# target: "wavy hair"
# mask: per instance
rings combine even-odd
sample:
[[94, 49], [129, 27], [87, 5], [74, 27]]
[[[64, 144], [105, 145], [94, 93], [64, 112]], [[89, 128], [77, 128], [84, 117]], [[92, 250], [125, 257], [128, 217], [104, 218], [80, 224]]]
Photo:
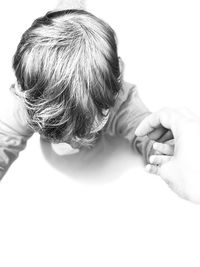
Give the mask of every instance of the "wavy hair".
[[24, 103], [27, 114], [27, 120], [31, 128], [52, 142], [67, 142], [77, 147], [84, 146], [89, 146], [95, 139], [94, 126], [101, 122], [105, 116], [104, 111], [109, 109], [114, 106], [117, 95], [121, 87], [119, 61], [117, 51], [116, 35], [112, 28], [102, 20], [85, 11], [72, 9], [52, 12], [47, 13], [46, 15], [35, 20], [29, 29], [23, 34], [13, 59], [13, 67], [17, 80], [19, 90], [16, 92], [20, 97]]

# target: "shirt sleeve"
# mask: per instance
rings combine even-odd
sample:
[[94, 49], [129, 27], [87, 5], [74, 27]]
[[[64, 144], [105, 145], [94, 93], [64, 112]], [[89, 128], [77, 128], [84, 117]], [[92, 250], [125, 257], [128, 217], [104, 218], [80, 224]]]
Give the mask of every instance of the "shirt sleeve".
[[1, 101], [0, 110], [0, 179], [3, 177], [10, 166], [18, 156], [19, 152], [25, 148], [27, 140], [33, 135], [33, 131], [28, 125], [25, 118], [25, 114], [18, 98], [14, 93], [10, 90], [5, 103]]
[[116, 106], [112, 111], [111, 117], [108, 123], [108, 134], [120, 136], [128, 140], [130, 143], [133, 149], [137, 151], [143, 156], [145, 163], [148, 163], [150, 154], [152, 154], [152, 147], [153, 143], [147, 136], [143, 137], [138, 137], [134, 134], [137, 127], [144, 118], [150, 114], [150, 112], [141, 100], [139, 96], [135, 86], [128, 83], [124, 83], [122, 95], [119, 100]]

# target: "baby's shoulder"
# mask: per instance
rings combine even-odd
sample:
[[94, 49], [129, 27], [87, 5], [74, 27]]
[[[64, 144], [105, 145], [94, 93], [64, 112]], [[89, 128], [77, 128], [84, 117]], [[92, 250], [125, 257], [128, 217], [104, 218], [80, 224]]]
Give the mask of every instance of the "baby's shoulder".
[[10, 90], [8, 90], [4, 96], [3, 101], [4, 99], [4, 103], [1, 103], [0, 108], [0, 122], [6, 125], [10, 130], [10, 132], [17, 133], [21, 135], [28, 136], [32, 135], [33, 131], [28, 125], [28, 123], [26, 119], [26, 113], [21, 99], [16, 94], [14, 88], [14, 84], [10, 86]]

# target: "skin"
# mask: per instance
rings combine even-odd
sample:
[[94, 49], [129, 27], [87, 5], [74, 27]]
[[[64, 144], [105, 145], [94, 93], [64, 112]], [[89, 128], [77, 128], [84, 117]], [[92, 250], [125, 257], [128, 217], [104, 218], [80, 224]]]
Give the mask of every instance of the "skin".
[[[200, 204], [200, 166], [199, 162], [200, 140], [200, 117], [199, 117], [187, 109], [171, 109], [165, 108], [146, 117], [141, 123], [136, 130], [136, 136], [143, 136], [148, 135], [151, 139], [156, 141], [154, 148], [162, 153], [162, 155], [154, 155], [150, 157], [150, 164], [146, 167], [149, 172], [155, 174], [160, 175], [173, 191], [183, 198], [191, 201]], [[174, 138], [174, 147], [172, 146], [160, 143], [160, 132], [169, 132], [168, 135]]]

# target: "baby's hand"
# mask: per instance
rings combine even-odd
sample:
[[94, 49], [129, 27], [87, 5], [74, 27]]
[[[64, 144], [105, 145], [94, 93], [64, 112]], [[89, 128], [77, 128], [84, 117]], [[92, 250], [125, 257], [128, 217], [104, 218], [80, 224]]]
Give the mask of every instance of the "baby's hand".
[[155, 142], [153, 145], [153, 147], [155, 151], [155, 154], [150, 156], [149, 160], [150, 164], [147, 165], [146, 168], [147, 171], [153, 174], [155, 174], [159, 175], [158, 171], [159, 169], [158, 167], [167, 162], [173, 157], [174, 153], [174, 146], [173, 141], [170, 141], [165, 143], [161, 143]]

